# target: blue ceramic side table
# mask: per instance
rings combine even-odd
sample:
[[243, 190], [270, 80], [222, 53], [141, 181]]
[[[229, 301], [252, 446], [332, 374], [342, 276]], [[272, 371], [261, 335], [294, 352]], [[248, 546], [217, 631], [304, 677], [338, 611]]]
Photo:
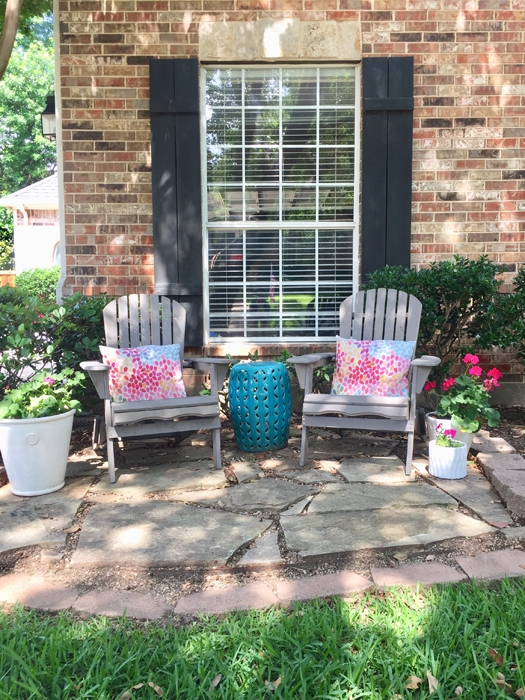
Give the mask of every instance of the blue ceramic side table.
[[240, 449], [249, 452], [257, 452], [284, 447], [288, 441], [291, 416], [291, 389], [288, 371], [283, 363], [275, 362], [236, 363], [231, 369], [228, 392], [231, 417], [236, 438]]

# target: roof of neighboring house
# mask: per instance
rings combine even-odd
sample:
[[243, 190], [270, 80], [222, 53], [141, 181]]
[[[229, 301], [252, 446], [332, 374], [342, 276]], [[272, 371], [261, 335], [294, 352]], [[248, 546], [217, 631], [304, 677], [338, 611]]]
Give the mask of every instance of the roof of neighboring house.
[[0, 206], [16, 209], [23, 208], [45, 208], [58, 209], [58, 173], [53, 174], [53, 175], [4, 197], [0, 198]]

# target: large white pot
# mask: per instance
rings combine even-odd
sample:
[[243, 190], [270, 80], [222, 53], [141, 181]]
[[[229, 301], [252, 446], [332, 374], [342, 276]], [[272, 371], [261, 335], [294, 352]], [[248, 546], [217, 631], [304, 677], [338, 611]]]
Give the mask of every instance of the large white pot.
[[[429, 440], [435, 440], [437, 436], [436, 433], [436, 429], [437, 425], [442, 424], [444, 429], [447, 430], [452, 429], [452, 419], [438, 418], [435, 413], [426, 413], [425, 418], [427, 435]], [[470, 450], [472, 444], [474, 433], [469, 433], [458, 430], [457, 429], [455, 439], [466, 444]]]
[[64, 485], [75, 409], [66, 413], [47, 417], [23, 419], [8, 419], [0, 420], [0, 449], [13, 494], [21, 496], [34, 496], [46, 494], [60, 489]]
[[428, 471], [433, 476], [444, 479], [460, 479], [466, 477], [467, 471], [467, 459], [469, 448], [465, 443], [462, 447], [447, 447], [437, 446], [435, 440], [431, 440], [429, 444], [429, 464]]

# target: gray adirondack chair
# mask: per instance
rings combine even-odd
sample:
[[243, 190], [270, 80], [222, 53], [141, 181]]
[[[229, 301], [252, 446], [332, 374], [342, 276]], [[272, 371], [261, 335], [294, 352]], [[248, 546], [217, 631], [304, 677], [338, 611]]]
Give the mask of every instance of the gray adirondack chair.
[[[115, 467], [114, 442], [121, 439], [161, 436], [202, 429], [212, 429], [214, 468], [221, 468], [220, 421], [218, 393], [225, 379], [228, 367], [233, 361], [223, 358], [193, 358], [182, 365], [210, 373], [211, 395], [160, 400], [119, 402], [112, 401], [109, 393], [108, 366], [100, 362], [82, 362], [81, 367], [88, 372], [100, 397], [105, 401], [105, 424], [110, 482], [116, 482]], [[184, 358], [184, 343], [186, 311], [178, 302], [162, 297], [136, 294], [122, 297], [109, 303], [103, 313], [107, 346], [125, 348], [146, 345], [164, 345], [180, 342], [180, 357]]]
[[[293, 357], [289, 361], [295, 365], [300, 385], [305, 393], [303, 409], [301, 454], [300, 465], [305, 466], [308, 459], [308, 432], [310, 427], [323, 427], [377, 431], [399, 432], [408, 433], [407, 456], [405, 471], [410, 476], [412, 464], [416, 402], [417, 394], [421, 392], [431, 370], [441, 362], [439, 358], [427, 356], [412, 360], [409, 375], [409, 397], [397, 397], [329, 395], [312, 393], [313, 370], [335, 360], [333, 353], [319, 353]], [[360, 292], [347, 298], [340, 306], [340, 337], [361, 340], [417, 340], [422, 306], [420, 301], [413, 296], [396, 290], [383, 288]]]

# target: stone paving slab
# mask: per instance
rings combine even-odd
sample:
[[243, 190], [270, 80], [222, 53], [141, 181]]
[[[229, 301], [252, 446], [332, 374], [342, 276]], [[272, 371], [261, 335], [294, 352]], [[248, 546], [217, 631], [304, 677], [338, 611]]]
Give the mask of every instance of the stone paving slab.
[[502, 499], [506, 504], [508, 511], [520, 517], [525, 517], [525, 472], [509, 469], [494, 469], [491, 474], [491, 481], [494, 487]]
[[390, 508], [408, 506], [423, 506], [438, 505], [457, 506], [457, 502], [452, 498], [433, 486], [416, 483], [393, 483], [385, 484], [363, 483], [355, 483], [351, 484], [328, 484], [313, 500], [308, 509], [308, 514], [344, 511], [367, 511], [380, 508]]
[[439, 562], [421, 562], [417, 563], [407, 563], [395, 568], [382, 568], [372, 567], [371, 572], [374, 582], [379, 587], [391, 587], [396, 586], [411, 587], [419, 585], [417, 584], [430, 585], [440, 583], [453, 583], [466, 580], [466, 576], [452, 567]]
[[340, 439], [326, 439], [310, 440], [309, 445], [309, 458], [316, 460], [332, 459], [335, 457], [342, 459], [351, 458], [358, 458], [362, 456], [374, 457], [383, 457], [389, 455], [392, 448], [390, 445], [378, 445], [372, 438], [369, 442], [363, 441], [357, 441], [345, 438]]
[[312, 469], [282, 472], [283, 476], [305, 484], [326, 483], [332, 483], [334, 482], [341, 483], [340, 479], [326, 470], [320, 468], [318, 469]]
[[306, 495], [314, 493], [311, 488], [282, 479], [267, 477], [258, 481], [246, 483], [228, 488], [205, 492], [196, 492], [172, 493], [168, 494], [168, 500], [205, 504], [237, 512], [280, 511], [304, 499]]
[[245, 555], [241, 558], [237, 564], [239, 566], [249, 565], [250, 566], [274, 566], [283, 562], [278, 544], [278, 533], [274, 531], [262, 536], [255, 541], [255, 547], [247, 551]]
[[264, 472], [252, 463], [237, 461], [230, 464], [233, 469], [239, 484], [252, 481], [256, 479], [264, 476]]
[[431, 506], [423, 508], [413, 507], [399, 510], [393, 509], [381, 509], [364, 512], [308, 513], [304, 516], [281, 516], [281, 522], [287, 546], [304, 557], [310, 557], [341, 552], [348, 552], [363, 549], [377, 549], [416, 544], [425, 544], [457, 537], [470, 537], [495, 530], [491, 526], [445, 507]]
[[218, 489], [227, 486], [228, 482], [222, 469], [213, 469], [213, 463], [193, 462], [189, 463], [181, 463], [180, 466], [163, 465], [132, 470], [117, 470], [117, 480], [113, 485], [109, 481], [109, 475], [105, 474], [98, 483], [89, 490], [93, 494], [113, 494], [118, 498], [131, 498], [153, 493], [173, 491], [178, 492], [209, 489]]
[[4, 486], [0, 491], [0, 552], [36, 545], [47, 547], [52, 546], [61, 546], [65, 544], [66, 534], [61, 531], [70, 526], [76, 514], [82, 498], [92, 481], [92, 477], [83, 477], [68, 484], [59, 491], [41, 496], [29, 497], [21, 497], [13, 495], [9, 485]]
[[510, 540], [525, 539], [525, 527], [521, 526], [522, 527], [506, 528], [502, 530], [502, 531], [506, 539]]
[[496, 437], [490, 437], [490, 433], [487, 431], [480, 431], [474, 435], [471, 448], [473, 452], [504, 454], [516, 453], [516, 449], [510, 445], [507, 441], [502, 438]]
[[494, 469], [504, 469], [525, 471], [525, 460], [521, 455], [517, 454], [480, 453], [475, 456], [482, 466], [484, 471], [489, 477]]
[[308, 505], [313, 499], [315, 494], [312, 495], [300, 501], [294, 505], [282, 512], [283, 515], [297, 515], [301, 514]]
[[462, 479], [439, 479], [434, 477], [426, 472], [421, 472], [439, 488], [452, 496], [469, 508], [490, 524], [497, 523], [513, 524], [513, 520], [504, 506], [499, 501], [499, 496], [487, 480], [485, 476], [475, 469], [469, 468], [466, 477]]
[[255, 538], [271, 525], [271, 521], [217, 510], [203, 509], [178, 503], [151, 500], [146, 502], [126, 502], [114, 504], [99, 504], [92, 506], [84, 521], [78, 544], [71, 561], [72, 566], [88, 566], [93, 567], [130, 564], [145, 566], [192, 565], [198, 566], [225, 565], [230, 557], [244, 544]]
[[455, 560], [470, 578], [483, 579], [491, 580], [525, 575], [525, 552], [520, 550], [512, 549], [507, 549], [482, 553], [473, 557], [456, 557]]
[[127, 468], [134, 467], [160, 465], [164, 464], [171, 465], [192, 461], [208, 461], [213, 459], [212, 448], [209, 446], [196, 446], [179, 444], [174, 446], [169, 446], [136, 448], [131, 445], [134, 443], [129, 443], [123, 447], [125, 448], [118, 451], [118, 456]]
[[188, 595], [181, 599], [175, 608], [175, 612], [181, 614], [212, 614], [223, 613], [233, 610], [260, 609], [279, 602], [277, 598], [267, 585], [261, 582], [255, 582], [242, 586], [223, 588], [215, 588]]
[[277, 581], [276, 586], [277, 597], [282, 601], [306, 600], [311, 599], [336, 595], [347, 595], [364, 591], [373, 585], [371, 581], [352, 571], [344, 570], [339, 572], [325, 575], [316, 575], [295, 580]]
[[89, 475], [94, 476], [100, 474], [101, 470], [107, 468], [107, 461], [100, 455], [89, 447], [79, 452], [69, 456], [66, 472], [66, 479], [74, 477], [85, 476]]
[[17, 573], [0, 577], [0, 605], [4, 603], [13, 604], [17, 603], [29, 607], [37, 608], [48, 611], [55, 611], [69, 608], [74, 604], [79, 594], [75, 589], [64, 586], [40, 576], [32, 576]]
[[129, 591], [112, 590], [100, 591], [94, 590], [78, 598], [72, 607], [77, 611], [95, 615], [112, 616], [124, 616], [139, 619], [160, 619], [170, 608], [166, 603], [156, 600], [150, 595]]
[[400, 483], [407, 483], [414, 480], [414, 475], [406, 476], [404, 470], [404, 463], [397, 457], [392, 456], [388, 457], [378, 457], [347, 459], [343, 460], [338, 468], [339, 473], [343, 475], [346, 480], [350, 482], [364, 482], [382, 484], [402, 482]]

